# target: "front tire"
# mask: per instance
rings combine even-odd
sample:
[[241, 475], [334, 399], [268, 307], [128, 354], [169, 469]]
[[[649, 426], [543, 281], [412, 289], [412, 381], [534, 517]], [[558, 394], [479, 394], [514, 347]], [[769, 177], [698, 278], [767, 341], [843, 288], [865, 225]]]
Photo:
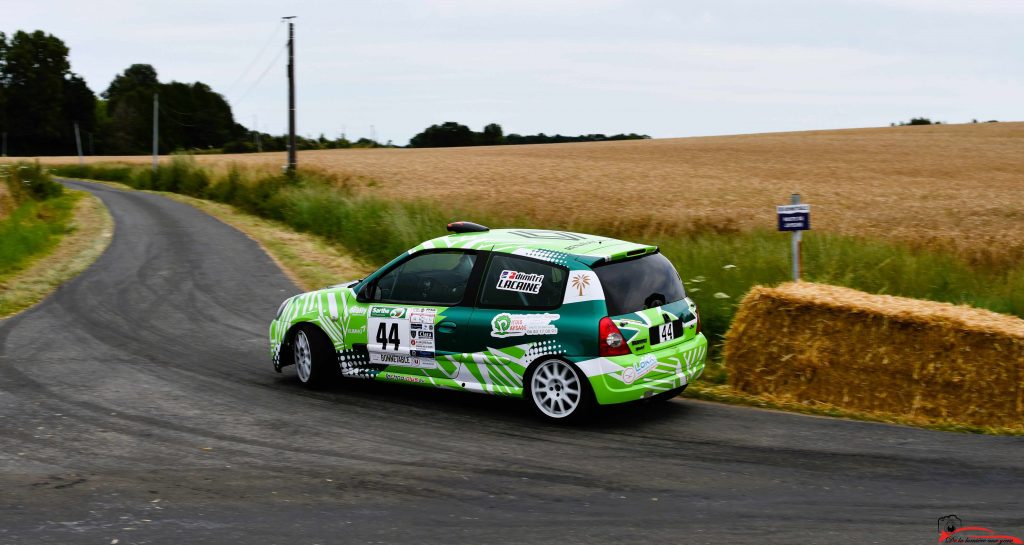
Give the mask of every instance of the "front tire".
[[338, 365], [333, 346], [326, 334], [313, 326], [300, 326], [294, 335], [291, 349], [297, 374], [301, 383], [311, 388], [319, 388], [327, 385], [338, 376]]
[[581, 421], [590, 415], [594, 405], [594, 398], [588, 381], [575, 365], [559, 359], [549, 359], [541, 362], [532, 368], [525, 382], [527, 387], [524, 397], [538, 415], [547, 420], [560, 422]]

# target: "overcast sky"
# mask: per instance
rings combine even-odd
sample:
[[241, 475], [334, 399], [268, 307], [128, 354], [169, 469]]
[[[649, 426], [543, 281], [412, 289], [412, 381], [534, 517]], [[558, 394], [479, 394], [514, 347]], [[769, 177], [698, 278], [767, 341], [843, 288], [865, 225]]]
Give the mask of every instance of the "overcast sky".
[[260, 130], [277, 134], [287, 130], [285, 28], [279, 16], [296, 14], [298, 133], [306, 135], [372, 136], [402, 144], [428, 125], [453, 120], [479, 130], [488, 122], [500, 123], [506, 132], [564, 134], [637, 132], [662, 137], [872, 126], [920, 116], [951, 122], [1024, 119], [1024, 0], [716, 0], [712, 1], [516, 0], [233, 2], [219, 0], [127, 1], [0, 0], [1, 31], [42, 29], [59, 37], [70, 47], [72, 68], [99, 94], [117, 74], [133, 63], [153, 64], [162, 81], [204, 82], [228, 98], [238, 121], [249, 127], [258, 115]]

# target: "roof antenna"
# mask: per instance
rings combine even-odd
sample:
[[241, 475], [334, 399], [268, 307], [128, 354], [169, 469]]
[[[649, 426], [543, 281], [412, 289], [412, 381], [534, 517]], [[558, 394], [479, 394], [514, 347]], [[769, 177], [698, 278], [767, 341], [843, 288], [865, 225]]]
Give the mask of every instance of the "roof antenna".
[[447, 230], [454, 233], [484, 232], [491, 230], [487, 227], [476, 223], [464, 221], [458, 221], [447, 224]]

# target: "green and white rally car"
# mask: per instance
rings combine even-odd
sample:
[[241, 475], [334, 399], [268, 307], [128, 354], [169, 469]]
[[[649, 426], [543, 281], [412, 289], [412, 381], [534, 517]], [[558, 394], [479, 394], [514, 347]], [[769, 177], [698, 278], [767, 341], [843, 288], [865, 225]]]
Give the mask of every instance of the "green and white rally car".
[[579, 233], [528, 229], [490, 229], [467, 221], [448, 224], [450, 235], [427, 241], [403, 254], [364, 279], [294, 296], [283, 302], [270, 326], [271, 349], [275, 370], [294, 364], [300, 381], [311, 386], [322, 385], [337, 375], [525, 398], [541, 416], [558, 420], [580, 417], [596, 404], [614, 404], [649, 398], [673, 398], [703, 371], [707, 349], [695, 303], [688, 299], [678, 273], [657, 247]]

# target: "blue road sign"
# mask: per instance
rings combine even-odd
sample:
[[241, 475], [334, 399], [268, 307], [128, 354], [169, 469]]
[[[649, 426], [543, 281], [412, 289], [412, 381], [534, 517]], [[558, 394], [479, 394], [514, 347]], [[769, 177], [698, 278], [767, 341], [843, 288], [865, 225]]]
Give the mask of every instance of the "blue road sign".
[[810, 205], [802, 204], [796, 205], [785, 205], [777, 206], [778, 231], [799, 231], [810, 230]]

